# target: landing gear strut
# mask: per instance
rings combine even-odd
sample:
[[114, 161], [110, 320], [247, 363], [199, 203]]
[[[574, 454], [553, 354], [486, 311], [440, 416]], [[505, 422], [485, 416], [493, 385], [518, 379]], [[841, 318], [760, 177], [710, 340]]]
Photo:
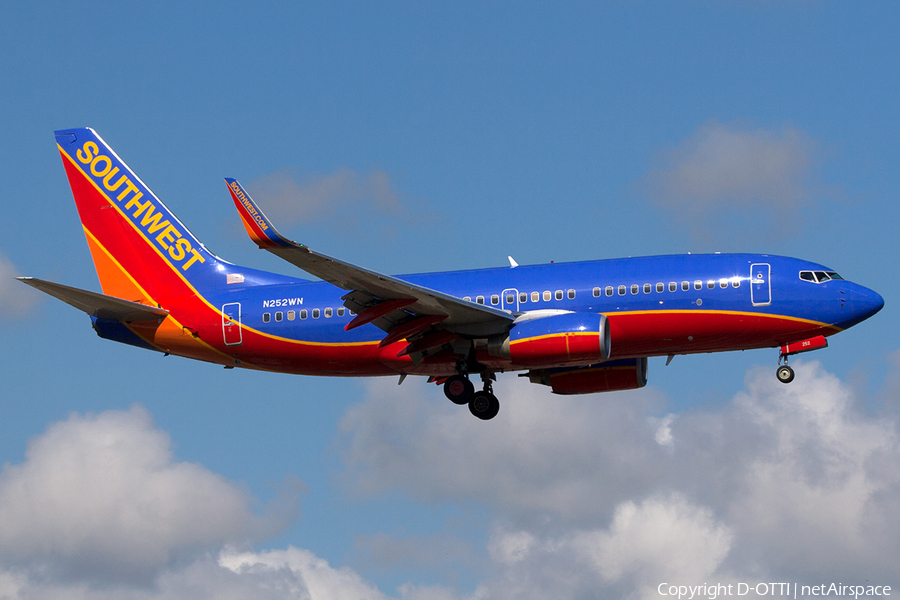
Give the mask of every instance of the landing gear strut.
[[[490, 420], [498, 414], [500, 407], [498, 399], [492, 393], [492, 382], [496, 380], [496, 375], [475, 360], [473, 346], [465, 359], [460, 358], [456, 365], [457, 374], [450, 377], [444, 382], [444, 392], [446, 397], [457, 405], [468, 405], [470, 412], [479, 419]], [[483, 390], [475, 392], [474, 385], [469, 378], [469, 373], [472, 369], [480, 373], [483, 384]]]
[[786, 384], [792, 382], [794, 378], [794, 371], [788, 364], [788, 356], [828, 347], [827, 339], [822, 335], [814, 337], [799, 341], [785, 344], [781, 346], [781, 353], [779, 357], [779, 365], [776, 371], [776, 375], [779, 381]]

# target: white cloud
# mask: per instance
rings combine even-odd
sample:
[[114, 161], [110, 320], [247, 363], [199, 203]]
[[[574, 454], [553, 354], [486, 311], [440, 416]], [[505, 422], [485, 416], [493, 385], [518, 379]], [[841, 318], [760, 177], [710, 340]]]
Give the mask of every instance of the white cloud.
[[[429, 385], [430, 394], [414, 384], [398, 388], [393, 382], [373, 381], [369, 384], [369, 399], [348, 411], [340, 426], [346, 436], [344, 481], [359, 493], [375, 493], [399, 487], [424, 500], [471, 500], [485, 502], [518, 515], [546, 511], [574, 522], [611, 511], [621, 501], [643, 493], [662, 473], [665, 450], [653, 440], [656, 428], [645, 416], [663, 405], [660, 395], [651, 389], [586, 397], [550, 396], [547, 389], [514, 377], [505, 377], [496, 388], [502, 400], [501, 414], [490, 422], [475, 422], [469, 413], [445, 400], [438, 387]], [[438, 403], [427, 401], [427, 396], [442, 398]]]
[[[233, 549], [230, 542], [253, 536], [264, 525], [249, 512], [249, 499], [231, 483], [201, 467], [174, 461], [167, 438], [141, 409], [71, 417], [32, 441], [23, 464], [5, 467], [0, 477], [0, 597], [21, 600], [32, 598], [170, 600], [204, 597], [273, 599], [468, 600], [619, 598], [655, 598], [658, 584], [691, 585], [742, 581], [855, 582], [896, 585], [896, 557], [900, 555], [900, 441], [894, 414], [868, 415], [855, 391], [815, 363], [796, 362], [797, 379], [788, 387], [777, 382], [769, 369], [749, 371], [744, 390], [715, 410], [697, 409], [663, 417], [664, 404], [652, 388], [630, 393], [577, 397], [550, 397], [544, 389], [509, 377], [499, 383], [504, 406], [496, 420], [481, 423], [443, 398], [438, 387], [373, 382], [366, 400], [349, 411], [342, 422], [346, 484], [358, 494], [403, 493], [437, 503], [475, 504], [490, 516], [485, 552], [445, 531], [406, 539], [383, 534], [360, 538], [367, 551], [388, 553], [376, 569], [402, 565], [417, 572], [435, 572], [442, 556], [481, 576], [469, 594], [446, 586], [422, 586], [410, 581], [388, 595], [352, 568], [331, 565], [310, 551], [292, 547], [251, 552]], [[471, 548], [475, 564], [460, 558]]]
[[[208, 549], [218, 549], [226, 542], [240, 543], [261, 537], [284, 523], [296, 505], [287, 508], [288, 514], [271, 515], [269, 519], [253, 516], [250, 497], [231, 482], [199, 465], [173, 461], [168, 435], [155, 428], [147, 412], [136, 406], [127, 412], [109, 411], [96, 416], [74, 416], [49, 428], [45, 433], [30, 442], [24, 463], [5, 466], [0, 476], [0, 558], [6, 565], [36, 568], [54, 577], [110, 581], [146, 581], [173, 561]], [[285, 493], [296, 495], [296, 486]]]
[[286, 598], [309, 598], [313, 600], [324, 598], [339, 600], [355, 600], [359, 599], [378, 600], [387, 598], [375, 587], [349, 568], [334, 569], [324, 560], [305, 550], [290, 547], [285, 550], [275, 550], [259, 553], [223, 553], [219, 559], [219, 565], [237, 574], [275, 575], [271, 578], [278, 582], [277, 586]]
[[658, 598], [657, 587], [663, 581], [704, 582], [711, 577], [728, 578], [718, 570], [730, 549], [733, 536], [728, 528], [716, 520], [709, 509], [692, 504], [678, 493], [644, 499], [640, 503], [628, 501], [619, 505], [608, 528], [576, 530], [556, 536], [538, 537], [527, 531], [495, 531], [490, 539], [491, 556], [503, 569], [503, 576], [486, 582], [489, 598], [513, 598], [525, 595], [532, 598], [631, 597]]
[[0, 251], [0, 319], [13, 319], [21, 317], [27, 314], [35, 304], [41, 300], [40, 294], [14, 278], [21, 275], [12, 262]]
[[[404, 388], [373, 382], [369, 399], [348, 412], [343, 423], [347, 482], [357, 493], [371, 494], [398, 489], [433, 502], [484, 503], [506, 524], [493, 536], [487, 550], [499, 573], [485, 585], [503, 584], [540, 598], [544, 588], [548, 597], [574, 597], [603, 582], [618, 594], [637, 590], [656, 577], [706, 575], [724, 578], [751, 573], [785, 580], [795, 578], [891, 579], [900, 550], [900, 441], [895, 416], [865, 414], [853, 389], [814, 363], [796, 362], [797, 379], [790, 385], [779, 384], [769, 369], [748, 372], [744, 391], [718, 409], [682, 412], [675, 418], [653, 418], [663, 407], [648, 388], [635, 393], [559, 398], [510, 378], [501, 381], [503, 406], [497, 419], [482, 424], [443, 399], [438, 389]], [[576, 572], [561, 566], [583, 555], [573, 551], [574, 540], [593, 549], [593, 568]]]
[[584, 532], [575, 536], [574, 543], [589, 555], [604, 579], [615, 582], [629, 575], [643, 576], [649, 574], [649, 580], [681, 578], [687, 581], [701, 581], [714, 573], [730, 549], [732, 535], [728, 528], [716, 522], [711, 510], [693, 505], [678, 493], [667, 497], [653, 497], [638, 504], [630, 501], [617, 506], [609, 531]]
[[663, 154], [644, 179], [643, 185], [655, 203], [689, 225], [694, 236], [704, 239], [720, 237], [724, 239], [737, 233], [757, 239], [774, 231], [782, 233], [802, 225], [797, 219], [800, 209], [814, 201], [817, 195], [828, 193], [814, 176], [820, 157], [819, 144], [803, 131], [786, 125], [778, 129], [753, 128], [741, 121], [722, 123], [712, 121], [704, 125], [673, 149]]

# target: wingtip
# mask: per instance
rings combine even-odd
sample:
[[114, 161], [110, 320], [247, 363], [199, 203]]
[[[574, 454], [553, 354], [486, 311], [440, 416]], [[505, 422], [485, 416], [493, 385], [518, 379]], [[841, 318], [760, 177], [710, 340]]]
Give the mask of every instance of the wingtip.
[[291, 245], [291, 242], [280, 234], [236, 179], [225, 177], [225, 181], [246, 230], [251, 239], [262, 249], [266, 249]]

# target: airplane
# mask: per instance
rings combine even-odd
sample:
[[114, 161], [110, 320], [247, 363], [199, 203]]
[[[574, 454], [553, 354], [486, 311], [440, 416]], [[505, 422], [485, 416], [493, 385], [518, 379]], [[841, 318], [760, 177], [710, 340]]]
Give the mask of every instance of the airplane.
[[[510, 257], [510, 267], [390, 276], [331, 257], [283, 237], [236, 179], [224, 179], [248, 235], [257, 245], [322, 281], [285, 276], [230, 263], [210, 252], [93, 130], [81, 127], [54, 132], [103, 294], [29, 277], [18, 279], [87, 313], [97, 334], [102, 338], [164, 353], [235, 367], [307, 375], [364, 377], [421, 375], [442, 386], [446, 397], [484, 421], [496, 417], [501, 406], [491, 387], [498, 373], [515, 372], [560, 394], [581, 394], [641, 388], [647, 383], [647, 357], [678, 355], [780, 347], [776, 377], [786, 384], [795, 379], [787, 357], [828, 346], [827, 338], [876, 314], [885, 302], [878, 293], [849, 281], [823, 265], [788, 257], [759, 254], [688, 254], [520, 266]], [[476, 374], [482, 381], [480, 391], [471, 380]]]

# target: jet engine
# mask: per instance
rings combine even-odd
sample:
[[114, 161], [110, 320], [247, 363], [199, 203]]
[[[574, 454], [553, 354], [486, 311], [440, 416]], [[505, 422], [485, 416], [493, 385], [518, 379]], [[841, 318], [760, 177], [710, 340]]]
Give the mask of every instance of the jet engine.
[[510, 359], [514, 365], [528, 367], [557, 367], [587, 365], [607, 360], [610, 352], [610, 334], [606, 315], [593, 313], [568, 313], [518, 321], [506, 336], [489, 340], [488, 345], [489, 354]]

